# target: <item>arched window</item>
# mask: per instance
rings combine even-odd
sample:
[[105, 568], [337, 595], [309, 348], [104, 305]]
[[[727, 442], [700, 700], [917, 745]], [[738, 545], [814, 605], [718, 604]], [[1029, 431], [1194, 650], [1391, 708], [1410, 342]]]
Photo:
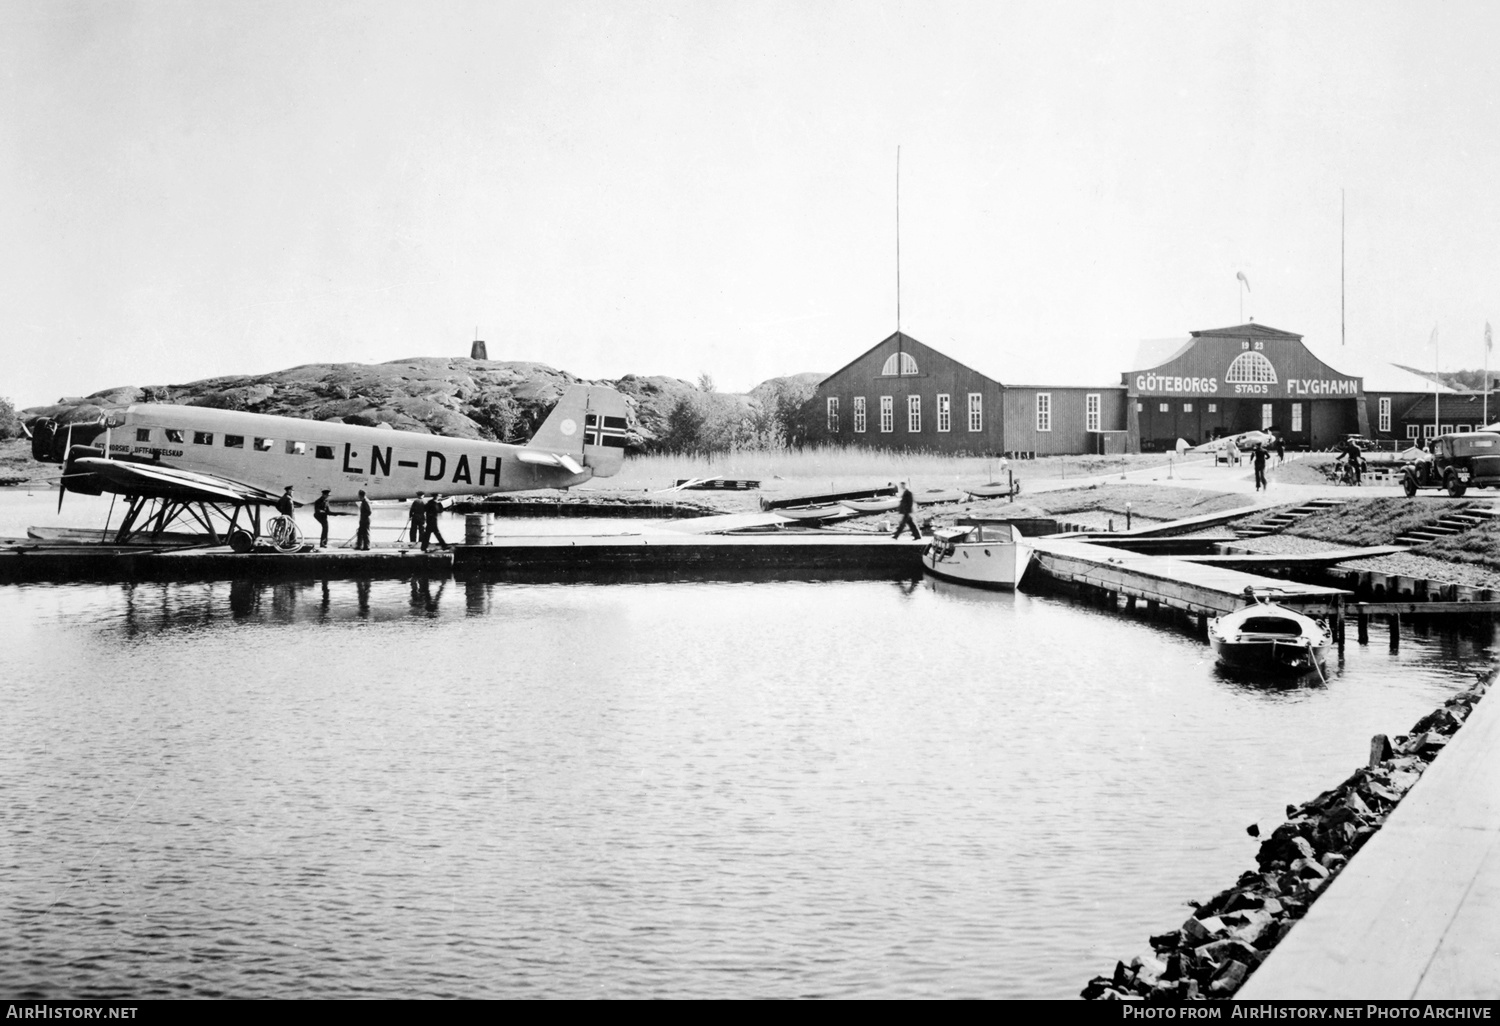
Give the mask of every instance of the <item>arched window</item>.
[[905, 352], [893, 353], [884, 363], [881, 374], [885, 376], [908, 375], [915, 375], [919, 373], [916, 362], [910, 354]]
[[1276, 384], [1278, 380], [1274, 367], [1264, 355], [1258, 352], [1251, 351], [1242, 353], [1231, 362], [1225, 377], [1225, 382], [1233, 384]]

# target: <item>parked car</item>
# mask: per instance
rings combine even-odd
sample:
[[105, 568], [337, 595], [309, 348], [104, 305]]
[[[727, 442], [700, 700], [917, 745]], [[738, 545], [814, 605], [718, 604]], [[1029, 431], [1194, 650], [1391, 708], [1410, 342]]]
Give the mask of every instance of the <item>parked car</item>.
[[1475, 432], [1440, 435], [1431, 440], [1429, 451], [1422, 456], [1405, 464], [1402, 470], [1403, 487], [1408, 496], [1414, 496], [1419, 488], [1443, 488], [1453, 497], [1463, 496], [1468, 487], [1500, 487], [1500, 433]]

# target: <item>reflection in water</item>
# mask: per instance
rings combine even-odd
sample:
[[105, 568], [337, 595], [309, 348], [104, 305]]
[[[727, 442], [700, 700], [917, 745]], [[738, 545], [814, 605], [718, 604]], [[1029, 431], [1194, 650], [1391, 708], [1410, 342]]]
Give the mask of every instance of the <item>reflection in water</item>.
[[1244, 825], [1321, 792], [1362, 762], [1370, 735], [1401, 733], [1483, 666], [1491, 638], [1468, 627], [1349, 646], [1327, 686], [1276, 690], [1224, 679], [1205, 644], [1178, 623], [1110, 612], [1057, 597], [980, 591], [938, 581], [571, 586], [418, 579], [0, 587], [0, 622], [7, 623], [0, 743], [6, 871], [0, 874], [0, 991], [29, 997], [280, 996], [1072, 996], [1095, 972], [1183, 918], [1182, 901], [1218, 892], [1254, 862]]

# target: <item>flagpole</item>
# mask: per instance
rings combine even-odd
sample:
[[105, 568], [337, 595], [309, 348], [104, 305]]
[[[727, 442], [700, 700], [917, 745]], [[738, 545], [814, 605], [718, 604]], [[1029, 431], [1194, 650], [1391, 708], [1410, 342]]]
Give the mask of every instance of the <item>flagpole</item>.
[[1434, 438], [1440, 433], [1440, 394], [1439, 390], [1441, 386], [1439, 375], [1439, 342], [1438, 329], [1435, 324], [1433, 334], [1434, 358], [1435, 362], [1434, 367], [1435, 372], [1434, 377]]
[[1482, 385], [1483, 389], [1482, 410], [1482, 422], [1484, 426], [1488, 427], [1487, 403], [1490, 386], [1488, 375], [1488, 356], [1492, 346], [1492, 333], [1490, 324], [1486, 321], [1485, 328], [1484, 365]]

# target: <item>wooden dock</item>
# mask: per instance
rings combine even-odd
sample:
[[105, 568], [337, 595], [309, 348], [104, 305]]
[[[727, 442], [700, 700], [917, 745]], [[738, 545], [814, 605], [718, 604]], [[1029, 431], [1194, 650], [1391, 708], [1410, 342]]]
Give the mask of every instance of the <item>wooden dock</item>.
[[1032, 539], [1037, 569], [1052, 579], [1202, 616], [1221, 615], [1244, 607], [1246, 587], [1269, 595], [1277, 602], [1296, 607], [1310, 615], [1338, 615], [1351, 593], [1341, 589], [1265, 577], [1203, 562], [1201, 558], [1142, 554], [1062, 536]]

